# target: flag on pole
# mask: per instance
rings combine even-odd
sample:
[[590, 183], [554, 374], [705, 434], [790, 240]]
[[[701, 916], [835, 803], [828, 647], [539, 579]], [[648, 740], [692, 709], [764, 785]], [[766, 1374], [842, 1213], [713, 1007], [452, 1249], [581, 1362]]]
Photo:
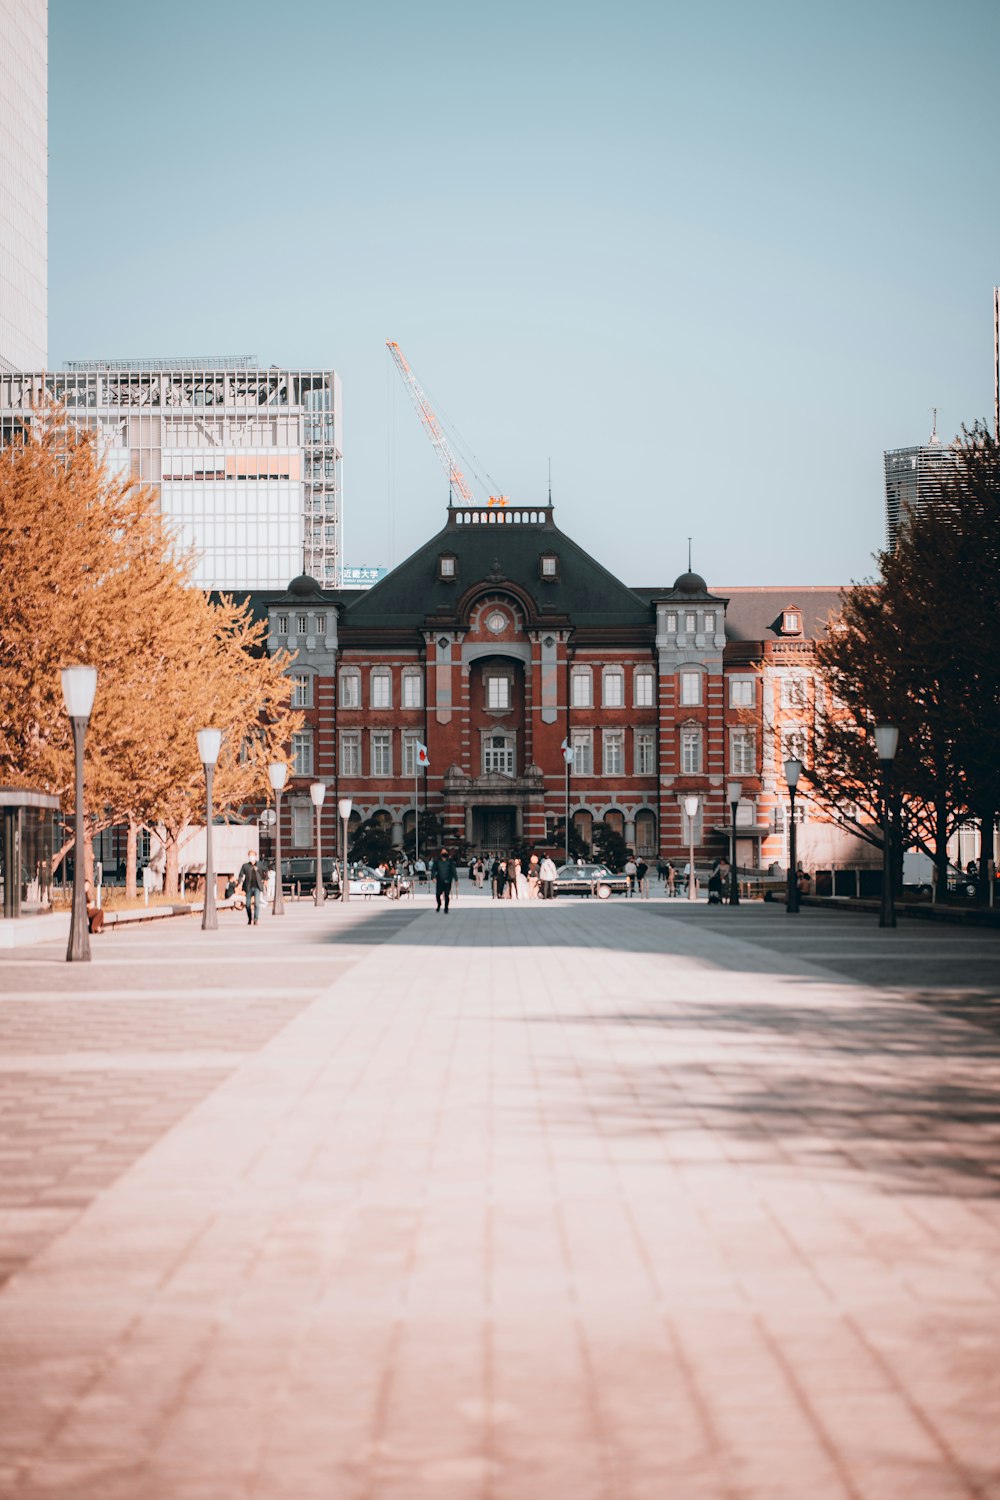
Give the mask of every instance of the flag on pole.
[[416, 762], [418, 766], [429, 767], [429, 755], [427, 746], [418, 742], [416, 748]]
[[564, 760], [567, 765], [571, 764], [574, 758], [574, 751], [568, 740], [564, 739], [561, 744]]

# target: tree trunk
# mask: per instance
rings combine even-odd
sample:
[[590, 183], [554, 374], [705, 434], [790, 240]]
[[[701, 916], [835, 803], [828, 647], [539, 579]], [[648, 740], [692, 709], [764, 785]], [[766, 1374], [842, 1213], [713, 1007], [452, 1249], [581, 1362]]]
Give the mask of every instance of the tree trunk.
[[934, 862], [936, 878], [933, 883], [933, 898], [935, 903], [946, 903], [948, 898], [948, 816], [949, 806], [946, 794], [940, 794], [935, 805], [935, 847]]
[[137, 895], [137, 852], [139, 827], [130, 814], [127, 824], [126, 870], [125, 875], [125, 900], [134, 900]]
[[995, 820], [995, 811], [981, 812], [979, 820], [980, 824], [981, 846], [977, 883], [977, 899], [985, 904], [989, 900], [990, 866], [992, 857]]

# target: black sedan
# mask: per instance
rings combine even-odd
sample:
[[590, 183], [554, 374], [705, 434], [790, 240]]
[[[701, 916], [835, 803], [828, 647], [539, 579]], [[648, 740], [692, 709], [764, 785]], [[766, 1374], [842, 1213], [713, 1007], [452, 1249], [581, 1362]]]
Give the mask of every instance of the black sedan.
[[571, 864], [564, 865], [558, 869], [553, 886], [555, 895], [571, 895], [596, 896], [600, 899], [607, 899], [612, 893], [625, 894], [628, 889], [628, 876], [613, 874], [606, 866], [599, 864]]

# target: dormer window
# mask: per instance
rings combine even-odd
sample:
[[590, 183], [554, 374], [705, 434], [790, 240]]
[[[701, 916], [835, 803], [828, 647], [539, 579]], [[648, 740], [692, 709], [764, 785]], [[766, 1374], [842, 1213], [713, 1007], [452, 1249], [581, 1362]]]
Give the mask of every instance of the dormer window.
[[452, 554], [440, 554], [438, 561], [438, 579], [446, 581], [453, 581], [457, 576], [457, 558]]
[[554, 581], [559, 578], [559, 558], [554, 554], [542, 554], [539, 563], [539, 575], [542, 580]]
[[783, 612], [782, 619], [782, 634], [796, 635], [801, 634], [802, 628], [802, 618], [800, 612], [794, 609], [787, 609]]
[[276, 621], [278, 635], [288, 635], [288, 614], [278, 614]]

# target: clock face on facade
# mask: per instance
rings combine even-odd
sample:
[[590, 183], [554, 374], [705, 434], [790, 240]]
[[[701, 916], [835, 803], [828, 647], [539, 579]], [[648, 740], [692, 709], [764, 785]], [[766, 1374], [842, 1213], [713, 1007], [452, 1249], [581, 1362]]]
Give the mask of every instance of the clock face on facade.
[[487, 617], [485, 622], [487, 629], [494, 633], [501, 633], [506, 627], [508, 622], [506, 616], [499, 611], [493, 611]]

